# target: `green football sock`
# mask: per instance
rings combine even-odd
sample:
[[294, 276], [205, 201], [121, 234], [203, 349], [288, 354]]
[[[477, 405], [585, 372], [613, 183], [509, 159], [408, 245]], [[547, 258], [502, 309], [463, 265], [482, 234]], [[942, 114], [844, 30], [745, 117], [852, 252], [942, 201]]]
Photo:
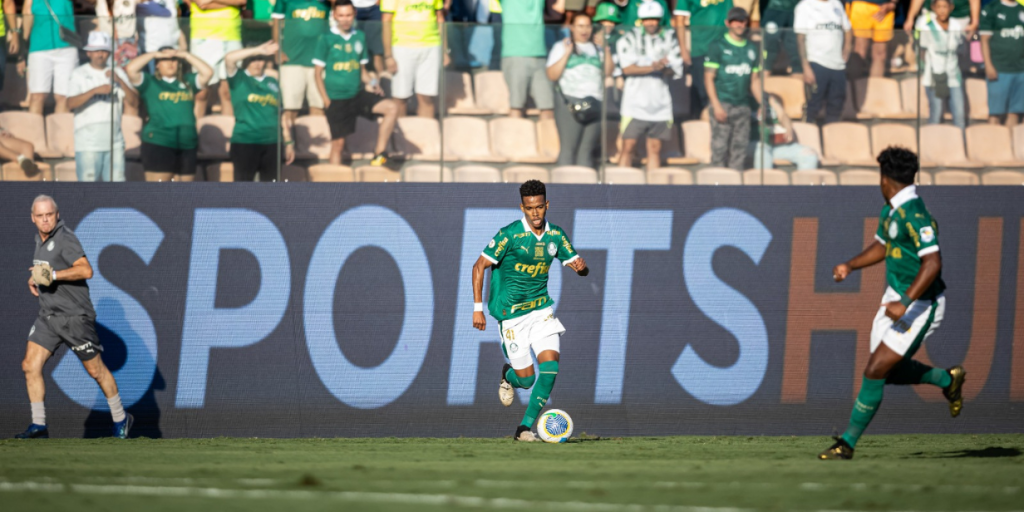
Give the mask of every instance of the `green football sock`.
[[903, 385], [930, 384], [943, 388], [949, 386], [951, 382], [951, 378], [948, 372], [943, 369], [930, 367], [915, 360], [904, 360], [893, 368], [886, 380], [886, 384]]
[[515, 388], [527, 389], [533, 386], [536, 378], [532, 375], [525, 377], [519, 377], [513, 368], [509, 368], [506, 372], [505, 379]]
[[883, 389], [886, 381], [882, 379], [871, 379], [863, 377], [861, 388], [852, 411], [849, 426], [841, 437], [853, 448], [871, 421], [878, 409], [883, 399]]
[[529, 403], [521, 424], [531, 429], [540, 412], [546, 403], [553, 388], [557, 375], [559, 365], [557, 361], [547, 361], [539, 364], [540, 374], [532, 391]]

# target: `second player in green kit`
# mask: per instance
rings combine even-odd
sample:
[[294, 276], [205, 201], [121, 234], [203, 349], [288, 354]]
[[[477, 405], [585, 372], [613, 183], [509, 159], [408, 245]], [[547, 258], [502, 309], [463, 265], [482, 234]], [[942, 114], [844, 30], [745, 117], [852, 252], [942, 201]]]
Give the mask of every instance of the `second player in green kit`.
[[907, 385], [930, 384], [941, 388], [948, 402], [951, 415], [957, 417], [962, 407], [961, 392], [966, 373], [962, 367], [956, 366], [947, 370], [932, 367], [911, 359], [923, 342], [939, 328], [945, 312], [945, 285], [941, 275], [942, 262], [939, 247], [938, 225], [916, 192], [914, 181], [919, 168], [918, 156], [906, 149], [890, 146], [877, 157], [881, 170], [881, 190], [886, 202], [882, 209], [874, 242], [855, 258], [834, 268], [832, 277], [840, 283], [853, 271], [885, 261], [887, 286], [871, 331], [871, 354], [851, 416], [849, 426], [833, 446], [819, 454], [819, 459], [851, 459], [857, 442], [881, 405], [885, 384]]
[[[490, 291], [487, 303], [489, 312], [498, 322], [503, 350], [510, 363], [503, 367], [498, 396], [505, 407], [512, 405], [515, 388], [533, 388], [528, 407], [513, 439], [523, 441], [537, 441], [531, 429], [549, 397], [557, 375], [560, 350], [560, 335], [566, 331], [554, 314], [553, 303], [547, 288], [549, 273], [556, 258], [583, 277], [590, 273], [585, 261], [577, 254], [563, 229], [546, 221], [548, 205], [544, 183], [530, 179], [520, 189], [524, 217], [501, 229], [487, 245], [473, 268], [474, 311], [473, 326], [483, 331], [487, 326], [483, 310], [483, 280], [486, 269], [492, 268]], [[537, 359], [540, 376], [535, 378], [531, 350]]]

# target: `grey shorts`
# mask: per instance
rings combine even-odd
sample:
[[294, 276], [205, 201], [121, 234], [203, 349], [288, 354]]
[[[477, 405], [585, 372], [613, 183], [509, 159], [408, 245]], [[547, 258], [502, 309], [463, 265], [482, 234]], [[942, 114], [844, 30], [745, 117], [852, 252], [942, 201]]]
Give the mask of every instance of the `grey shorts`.
[[633, 140], [645, 137], [666, 141], [669, 140], [671, 133], [671, 121], [647, 121], [629, 118], [623, 118], [620, 126], [621, 130], [622, 138]]
[[81, 361], [88, 361], [99, 355], [103, 350], [96, 331], [94, 319], [84, 316], [66, 316], [51, 315], [44, 317], [38, 317], [29, 333], [28, 340], [47, 349], [52, 353], [62, 344], [66, 344]]
[[501, 61], [502, 71], [509, 90], [510, 98], [510, 108], [515, 109], [521, 109], [525, 108], [528, 97], [532, 97], [536, 107], [541, 110], [552, 110], [554, 105], [553, 87], [546, 74], [545, 57], [503, 57]]

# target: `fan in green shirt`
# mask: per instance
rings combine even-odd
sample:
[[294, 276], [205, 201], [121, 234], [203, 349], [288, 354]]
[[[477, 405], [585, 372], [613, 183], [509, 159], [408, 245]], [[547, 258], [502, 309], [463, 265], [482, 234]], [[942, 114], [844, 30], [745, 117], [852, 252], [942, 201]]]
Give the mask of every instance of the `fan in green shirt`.
[[276, 20], [283, 20], [283, 32], [278, 28], [282, 22], [275, 22], [275, 41], [280, 41], [282, 52], [286, 57], [287, 64], [311, 67], [318, 40], [328, 29], [328, 5], [319, 0], [278, 0], [274, 5], [272, 17]]
[[[689, 18], [690, 46], [683, 51], [684, 62], [690, 58], [700, 59], [707, 54], [711, 42], [718, 39], [726, 32], [725, 25], [727, 14], [733, 6], [733, 0], [679, 0], [674, 11], [674, 15], [683, 18]], [[677, 23], [680, 42], [683, 49], [686, 31], [685, 23]]]

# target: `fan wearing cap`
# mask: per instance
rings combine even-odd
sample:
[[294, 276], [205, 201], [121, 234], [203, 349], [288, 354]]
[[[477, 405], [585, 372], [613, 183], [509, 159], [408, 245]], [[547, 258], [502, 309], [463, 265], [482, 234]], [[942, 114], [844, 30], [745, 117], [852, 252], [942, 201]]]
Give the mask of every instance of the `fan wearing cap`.
[[621, 11], [618, 5], [610, 1], [604, 1], [597, 5], [592, 22], [598, 25], [594, 27], [594, 43], [600, 46], [605, 46], [605, 42], [613, 53], [618, 40], [626, 32], [616, 26], [621, 23]]
[[673, 29], [661, 27], [661, 21], [666, 11], [660, 3], [646, 2], [639, 6], [638, 15], [642, 21], [642, 26], [631, 29], [618, 41], [616, 50], [618, 64], [625, 78], [623, 97], [620, 107], [621, 119], [620, 131], [623, 141], [619, 166], [631, 167], [633, 151], [639, 138], [646, 138], [649, 170], [659, 168], [662, 141], [669, 140], [673, 118], [672, 98], [667, 80], [682, 78], [683, 63], [677, 38]]
[[760, 76], [761, 61], [757, 45], [747, 39], [749, 17], [744, 9], [735, 7], [729, 11], [726, 19], [727, 33], [710, 44], [704, 65], [705, 71], [704, 80], [711, 106], [711, 125], [712, 129], [711, 152], [711, 166], [743, 170], [749, 138], [753, 103], [762, 96]]
[[70, 76], [68, 106], [74, 113], [74, 135], [76, 174], [79, 182], [106, 181], [125, 181], [125, 144], [121, 128], [123, 102], [128, 97], [137, 97], [133, 88], [127, 86], [123, 70], [119, 68], [115, 72], [109, 65], [113, 44], [111, 37], [106, 32], [94, 31], [89, 33], [87, 45], [83, 48], [89, 61], [74, 69]]
[[668, 3], [664, 0], [613, 0], [621, 9], [621, 23], [627, 30], [642, 25], [642, 17], [639, 13], [640, 7], [648, 3], [658, 3], [662, 8], [662, 15], [659, 19], [661, 27], [671, 27], [671, 17]]

